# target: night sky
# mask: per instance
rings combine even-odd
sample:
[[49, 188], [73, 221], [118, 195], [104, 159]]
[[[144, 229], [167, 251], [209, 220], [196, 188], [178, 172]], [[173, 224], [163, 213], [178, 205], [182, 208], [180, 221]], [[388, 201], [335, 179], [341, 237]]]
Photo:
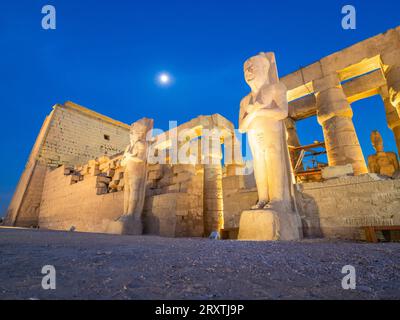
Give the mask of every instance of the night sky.
[[[0, 216], [4, 213], [42, 123], [54, 104], [70, 100], [125, 123], [131, 123], [143, 116], [154, 118], [156, 128], [167, 129], [169, 120], [185, 122], [201, 114], [206, 115], [219, 113], [237, 124], [240, 99], [250, 91], [243, 79], [242, 64], [249, 57], [261, 51], [275, 51], [280, 75], [284, 76], [327, 55], [399, 25], [400, 1], [331, 1], [203, 0], [148, 0], [144, 1], [112, 0], [41, 0], [0, 0], [0, 53], [1, 87], [0, 92], [2, 133], [0, 195]], [[354, 122], [365, 156], [373, 153], [369, 138], [371, 130], [378, 129], [382, 133], [387, 151], [396, 149], [391, 131], [387, 128], [382, 101], [378, 96], [353, 103], [355, 115]], [[299, 122], [298, 128], [302, 145], [323, 139], [322, 131], [315, 118]], [[57, 12], [57, 30], [42, 30], [42, 7], [47, 4], [55, 5]], [[347, 4], [355, 5], [357, 12], [357, 30], [343, 30], [341, 8]], [[164, 71], [170, 73], [175, 80], [170, 86], [161, 86], [154, 81], [158, 73]]]

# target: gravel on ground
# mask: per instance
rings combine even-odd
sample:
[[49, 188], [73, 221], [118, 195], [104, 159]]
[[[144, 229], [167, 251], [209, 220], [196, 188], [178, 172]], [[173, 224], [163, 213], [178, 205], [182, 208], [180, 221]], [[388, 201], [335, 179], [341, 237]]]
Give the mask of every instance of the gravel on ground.
[[[122, 236], [68, 232], [0, 228], [0, 299], [193, 299], [200, 300], [239, 299], [243, 300], [262, 299], [400, 299], [400, 243], [367, 244], [354, 242], [319, 240], [305, 240], [298, 242], [260, 242], [216, 241], [196, 238], [174, 239], [149, 236]], [[46, 290], [42, 289], [42, 268], [46, 265], [53, 265], [56, 271], [56, 290]], [[348, 264], [356, 269], [356, 290], [346, 290], [342, 289], [343, 268]]]

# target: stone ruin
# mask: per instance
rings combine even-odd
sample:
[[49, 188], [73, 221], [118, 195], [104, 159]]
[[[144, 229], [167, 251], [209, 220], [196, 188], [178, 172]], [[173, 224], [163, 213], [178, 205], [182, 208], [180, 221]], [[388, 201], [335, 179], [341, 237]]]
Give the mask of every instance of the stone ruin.
[[[390, 178], [366, 163], [352, 119], [351, 103], [376, 95], [381, 95], [389, 129], [392, 129], [399, 153], [400, 146], [400, 26], [328, 56], [279, 79], [287, 87], [288, 117], [285, 122], [295, 196], [295, 203], [299, 213], [304, 237], [361, 239], [360, 226], [400, 225], [400, 180], [395, 173]], [[8, 209], [5, 224], [11, 226], [32, 227], [89, 232], [111, 232], [108, 225], [123, 214], [124, 167], [120, 165], [123, 152], [129, 143], [130, 126], [70, 102], [56, 106], [44, 122]], [[200, 116], [168, 132], [155, 136], [151, 144], [154, 154], [166, 161], [147, 164], [145, 200], [143, 206], [143, 233], [170, 237], [197, 237], [206, 236], [218, 229], [224, 238], [237, 238], [241, 213], [258, 202], [257, 188], [253, 174], [244, 175], [241, 147], [232, 122], [218, 114], [210, 116]], [[324, 141], [308, 146], [302, 146], [296, 132], [296, 122], [313, 116], [323, 129]], [[304, 153], [320, 146], [327, 155], [328, 163], [309, 169], [303, 167]], [[191, 163], [174, 162], [172, 151], [190, 145], [184, 152], [193, 155]], [[214, 130], [223, 134], [208, 137], [211, 142], [208, 154], [202, 154], [201, 146], [205, 133]], [[173, 147], [173, 135], [184, 131], [183, 144]], [[226, 151], [231, 157], [223, 157], [222, 145]]]

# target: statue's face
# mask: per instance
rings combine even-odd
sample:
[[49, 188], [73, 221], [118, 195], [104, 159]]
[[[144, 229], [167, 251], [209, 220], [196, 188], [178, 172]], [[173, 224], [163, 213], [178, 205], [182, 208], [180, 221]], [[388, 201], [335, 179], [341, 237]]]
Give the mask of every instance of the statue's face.
[[130, 133], [130, 140], [131, 142], [135, 142], [139, 140], [140, 136], [136, 133], [138, 132], [132, 131]]
[[244, 74], [245, 80], [250, 87], [254, 90], [259, 89], [264, 84], [269, 82], [269, 69], [270, 65], [268, 60], [261, 56], [256, 56], [251, 58], [245, 62], [244, 67]]
[[151, 135], [152, 133], [151, 131], [153, 127], [153, 120], [151, 119], [144, 118], [136, 122], [131, 126], [130, 135], [130, 140], [132, 144], [136, 142], [141, 140], [145, 140], [149, 137], [146, 136], [149, 134]]
[[130, 131], [130, 138], [131, 142], [136, 142], [143, 139], [144, 138], [146, 134], [145, 127], [141, 127], [139, 128], [135, 128], [135, 129]]
[[383, 141], [382, 137], [378, 131], [373, 131], [371, 135], [371, 139], [373, 146], [377, 153], [378, 152], [383, 152]]

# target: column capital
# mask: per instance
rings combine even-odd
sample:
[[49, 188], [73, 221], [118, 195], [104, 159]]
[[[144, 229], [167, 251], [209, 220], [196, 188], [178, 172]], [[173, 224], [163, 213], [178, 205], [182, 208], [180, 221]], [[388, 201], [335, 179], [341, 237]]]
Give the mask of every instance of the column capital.
[[289, 117], [285, 119], [284, 122], [287, 129], [296, 129], [296, 121], [293, 119]]
[[400, 112], [400, 66], [394, 66], [390, 68], [389, 68], [386, 73], [385, 72], [387, 82], [389, 95], [391, 104], [398, 109], [398, 112]]
[[347, 100], [347, 98], [341, 87], [334, 87], [318, 93], [316, 97], [317, 97], [317, 119], [320, 125], [321, 125], [328, 120], [334, 117], [342, 117], [351, 119], [353, 116], [353, 112]]
[[392, 105], [391, 100], [389, 97], [383, 98], [385, 97], [382, 97], [384, 104], [386, 115], [388, 127], [392, 130], [397, 127], [400, 127], [400, 118], [394, 106]]
[[382, 53], [381, 57], [382, 63], [382, 68], [385, 74], [391, 104], [396, 108], [399, 115], [400, 115], [400, 48], [396, 48], [396, 49]]
[[338, 74], [334, 73], [319, 79], [313, 80], [313, 88], [316, 95], [319, 93], [332, 88], [341, 88], [341, 82]]

